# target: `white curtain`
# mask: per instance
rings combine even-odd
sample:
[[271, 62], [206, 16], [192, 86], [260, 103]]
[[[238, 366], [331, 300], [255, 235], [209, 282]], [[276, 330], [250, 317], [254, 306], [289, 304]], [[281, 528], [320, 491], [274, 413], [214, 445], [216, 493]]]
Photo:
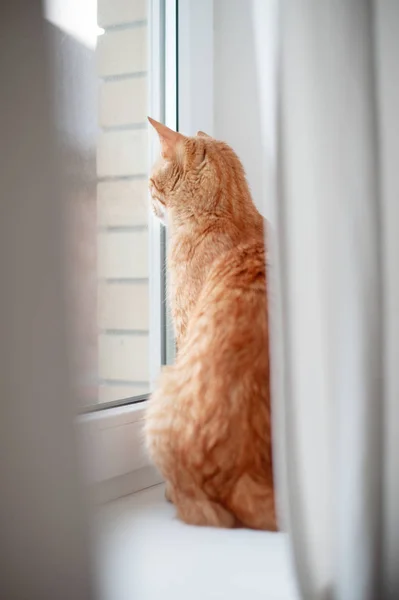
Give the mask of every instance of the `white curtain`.
[[253, 0], [253, 18], [262, 114], [265, 189], [271, 224], [269, 234], [271, 291], [275, 451], [281, 523], [289, 532], [298, 581], [303, 598], [369, 599], [399, 597], [399, 576], [396, 564], [399, 560], [399, 374], [399, 269], [395, 263], [399, 254], [399, 4], [396, 0]]
[[0, 495], [0, 598], [6, 600], [88, 600], [95, 597], [92, 571], [88, 522], [85, 518], [85, 504], [79, 480], [74, 424], [75, 407], [69, 377], [67, 350], [63, 240], [65, 235], [64, 204], [67, 192], [57, 150], [54, 120], [54, 74], [50, 68], [54, 39], [50, 28], [43, 19], [41, 0], [6, 0], [0, 6], [0, 123], [1, 137], [0, 182]]

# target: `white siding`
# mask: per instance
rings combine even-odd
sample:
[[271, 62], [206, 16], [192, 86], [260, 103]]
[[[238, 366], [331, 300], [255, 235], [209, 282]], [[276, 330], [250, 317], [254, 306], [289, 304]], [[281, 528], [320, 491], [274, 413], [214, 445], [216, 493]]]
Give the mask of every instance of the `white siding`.
[[100, 129], [97, 146], [97, 171], [98, 277], [98, 294], [97, 298], [99, 403], [142, 394], [148, 391], [149, 367], [148, 332], [149, 326], [148, 295], [148, 185], [147, 181], [148, 163], [146, 118], [147, 114], [147, 70], [148, 66], [147, 45], [147, 2], [143, 0], [98, 0], [98, 23], [106, 32], [98, 38], [97, 55], [97, 67], [100, 80], [98, 121]]

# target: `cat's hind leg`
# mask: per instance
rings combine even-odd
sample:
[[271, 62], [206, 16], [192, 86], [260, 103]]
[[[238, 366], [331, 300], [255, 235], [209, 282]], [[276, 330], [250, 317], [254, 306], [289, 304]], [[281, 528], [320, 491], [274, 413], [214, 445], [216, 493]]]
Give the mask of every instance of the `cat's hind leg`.
[[238, 481], [228, 502], [228, 506], [235, 515], [238, 521], [245, 527], [259, 530], [274, 531], [278, 531], [277, 519], [276, 517], [274, 495], [272, 487], [262, 482], [255, 481], [249, 474], [244, 474]]
[[175, 504], [179, 518], [187, 524], [201, 526], [209, 526], [225, 528], [233, 528], [236, 523], [236, 518], [227, 510], [221, 505], [209, 499], [204, 493], [200, 491], [197, 496], [193, 495], [176, 494], [175, 499]]

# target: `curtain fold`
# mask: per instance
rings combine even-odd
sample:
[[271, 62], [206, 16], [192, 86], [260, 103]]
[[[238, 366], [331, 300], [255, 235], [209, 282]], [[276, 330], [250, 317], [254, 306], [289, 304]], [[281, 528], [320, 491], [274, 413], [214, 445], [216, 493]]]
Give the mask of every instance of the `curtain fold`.
[[40, 0], [6, 0], [1, 3], [0, 36], [0, 123], [2, 150], [0, 164], [0, 422], [0, 598], [6, 600], [92, 600], [96, 595], [91, 554], [91, 543], [86, 503], [81, 485], [75, 435], [75, 403], [70, 376], [65, 285], [65, 226], [64, 211], [67, 192], [65, 185], [65, 166], [61, 160], [57, 134], [64, 123], [54, 123], [54, 84], [60, 75], [51, 70], [51, 58], [55, 48]]
[[286, 0], [264, 2], [253, 0], [253, 18], [262, 113], [265, 186], [271, 224], [268, 241], [271, 257], [269, 298], [272, 324], [272, 372], [276, 477], [281, 524], [288, 530], [300, 588], [303, 598], [367, 599], [399, 596], [396, 562], [399, 557], [398, 498], [398, 428], [399, 382], [396, 365], [399, 357], [399, 271], [395, 266], [399, 235], [398, 120], [396, 115], [399, 105], [399, 4], [393, 0], [322, 0]]
[[384, 575], [384, 595], [388, 600], [399, 598], [399, 397], [399, 270], [398, 266], [399, 248], [399, 120], [398, 116], [399, 102], [399, 4], [396, 0], [375, 0], [373, 5], [376, 83], [378, 114], [378, 125], [380, 164], [380, 189], [382, 273], [383, 283], [383, 327], [384, 345], [382, 354], [383, 362], [384, 393], [383, 432], [383, 449], [384, 463], [382, 471], [383, 483], [382, 503], [383, 513], [383, 535], [382, 556]]

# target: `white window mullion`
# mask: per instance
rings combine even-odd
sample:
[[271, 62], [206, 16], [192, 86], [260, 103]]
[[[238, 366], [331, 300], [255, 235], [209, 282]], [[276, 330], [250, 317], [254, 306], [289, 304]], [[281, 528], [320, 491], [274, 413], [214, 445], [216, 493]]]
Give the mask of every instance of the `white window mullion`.
[[[153, 118], [162, 122], [175, 129], [177, 128], [177, 32], [176, 28], [177, 0], [150, 0], [150, 54], [151, 52], [149, 81], [150, 87], [150, 113]], [[160, 222], [151, 215], [149, 223], [150, 267], [150, 378], [152, 390], [157, 380], [160, 372], [161, 365], [167, 361], [167, 334], [165, 290], [165, 232]], [[153, 164], [159, 153], [158, 139], [152, 134], [150, 148], [150, 164]]]

